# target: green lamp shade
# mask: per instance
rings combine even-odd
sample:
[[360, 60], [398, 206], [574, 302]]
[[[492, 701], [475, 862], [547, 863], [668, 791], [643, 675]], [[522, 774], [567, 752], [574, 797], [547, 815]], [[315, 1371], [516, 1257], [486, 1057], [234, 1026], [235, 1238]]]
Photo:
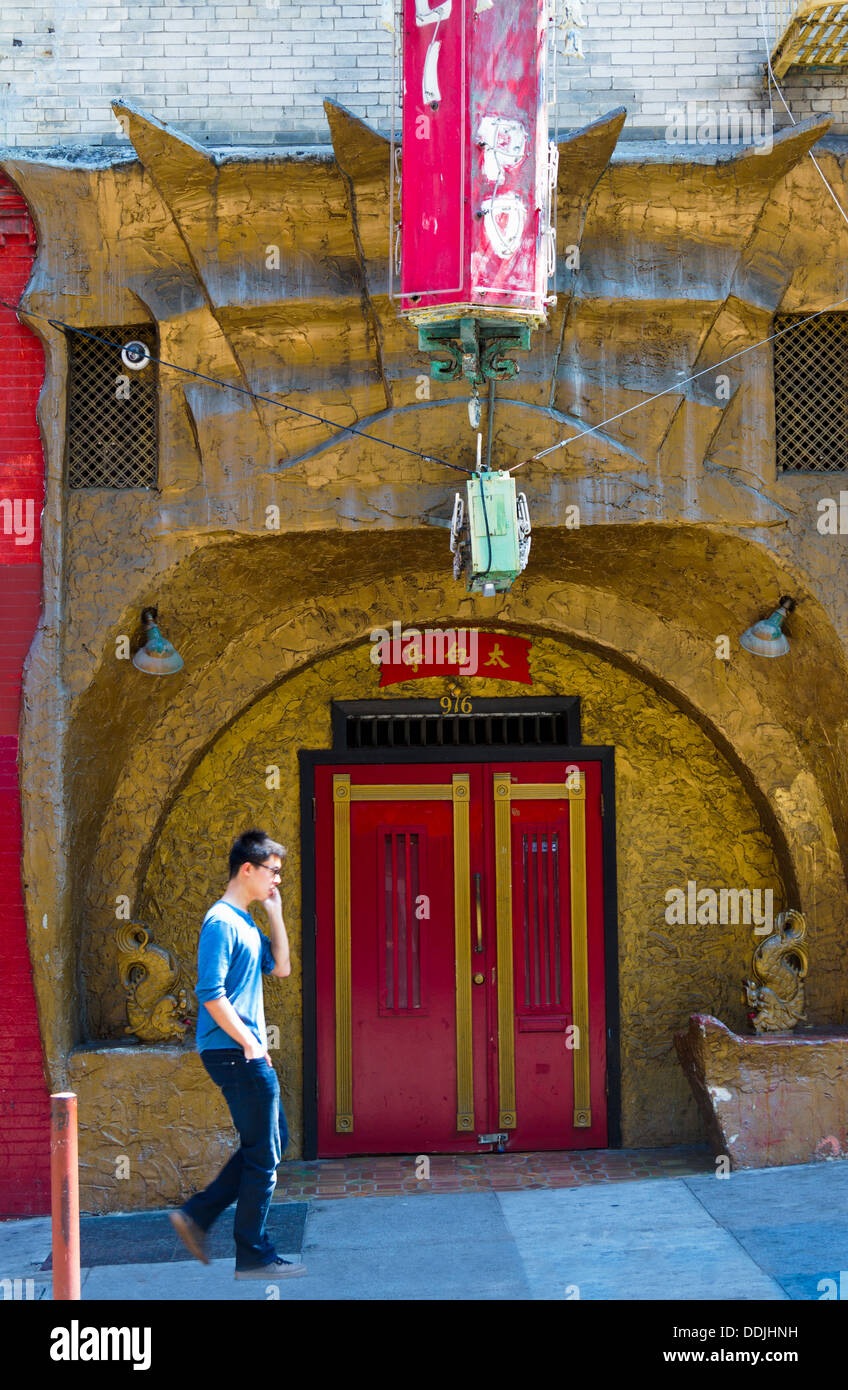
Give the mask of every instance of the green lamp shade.
[[783, 621], [791, 609], [789, 605], [792, 601], [782, 599], [779, 607], [770, 616], [755, 623], [742, 634], [740, 641], [742, 647], [753, 654], [769, 658], [778, 657], [787, 653], [790, 648], [789, 642], [782, 630]]
[[145, 636], [145, 641], [132, 657], [133, 666], [147, 674], [160, 675], [172, 674], [182, 669], [184, 664], [183, 660], [174, 647], [162, 634], [155, 621], [157, 609], [145, 609], [142, 614], [142, 620]]

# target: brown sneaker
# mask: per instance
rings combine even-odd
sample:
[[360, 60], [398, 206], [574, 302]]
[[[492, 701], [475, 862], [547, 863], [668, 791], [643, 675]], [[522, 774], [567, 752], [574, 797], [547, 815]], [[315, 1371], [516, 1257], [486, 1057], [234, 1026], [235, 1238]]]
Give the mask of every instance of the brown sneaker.
[[210, 1262], [206, 1252], [206, 1233], [196, 1222], [180, 1209], [167, 1213], [174, 1228], [191, 1254], [201, 1262], [207, 1266]]
[[275, 1260], [266, 1265], [248, 1269], [236, 1270], [234, 1276], [236, 1280], [255, 1279], [261, 1279], [276, 1281], [284, 1278], [301, 1276], [306, 1275], [307, 1271], [305, 1265], [299, 1262], [288, 1260], [278, 1256]]

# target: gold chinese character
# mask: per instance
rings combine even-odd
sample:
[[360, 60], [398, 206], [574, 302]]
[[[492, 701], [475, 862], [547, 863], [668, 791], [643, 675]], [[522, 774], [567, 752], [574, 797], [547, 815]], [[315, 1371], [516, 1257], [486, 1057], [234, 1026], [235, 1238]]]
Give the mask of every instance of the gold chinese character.
[[413, 643], [402, 652], [402, 660], [407, 664], [413, 667], [416, 674], [423, 661], [423, 655], [420, 647]]
[[508, 668], [509, 663], [504, 659], [502, 650], [499, 644], [495, 643], [492, 651], [488, 659], [485, 664], [487, 666], [496, 666], [504, 668]]

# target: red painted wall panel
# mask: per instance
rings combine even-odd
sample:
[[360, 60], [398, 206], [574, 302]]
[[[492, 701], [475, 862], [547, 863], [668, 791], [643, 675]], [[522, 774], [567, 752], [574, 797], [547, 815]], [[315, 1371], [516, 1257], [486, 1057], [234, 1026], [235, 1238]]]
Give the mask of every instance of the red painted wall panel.
[[[44, 465], [35, 409], [44, 376], [42, 349], [37, 339], [10, 310], [0, 307], [0, 635], [0, 981], [0, 1215], [31, 1215], [49, 1212], [49, 1105], [26, 932], [20, 869], [22, 834], [18, 771], [18, 734], [23, 664], [37, 625], [41, 596], [41, 519]], [[24, 202], [12, 185], [0, 174], [0, 299], [17, 304], [29, 277], [35, 253], [34, 230]]]

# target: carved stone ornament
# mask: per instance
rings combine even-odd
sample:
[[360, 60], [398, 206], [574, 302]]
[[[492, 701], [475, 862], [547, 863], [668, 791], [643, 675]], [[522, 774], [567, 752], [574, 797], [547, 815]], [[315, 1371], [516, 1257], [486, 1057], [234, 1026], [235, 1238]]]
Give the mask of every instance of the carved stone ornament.
[[745, 996], [755, 1033], [791, 1031], [804, 1017], [804, 981], [808, 966], [807, 954], [802, 944], [806, 935], [806, 922], [802, 913], [793, 908], [778, 914], [775, 930], [757, 946], [752, 958], [752, 971], [754, 978], [744, 981]]
[[142, 1042], [158, 1042], [181, 1038], [188, 1026], [177, 1015], [185, 1012], [187, 1006], [185, 990], [180, 989], [176, 994], [168, 993], [178, 979], [178, 969], [174, 956], [169, 950], [150, 944], [150, 931], [140, 922], [129, 922], [118, 927], [116, 934], [121, 984], [127, 993], [127, 1015], [129, 1022], [124, 1032], [133, 1034]]

